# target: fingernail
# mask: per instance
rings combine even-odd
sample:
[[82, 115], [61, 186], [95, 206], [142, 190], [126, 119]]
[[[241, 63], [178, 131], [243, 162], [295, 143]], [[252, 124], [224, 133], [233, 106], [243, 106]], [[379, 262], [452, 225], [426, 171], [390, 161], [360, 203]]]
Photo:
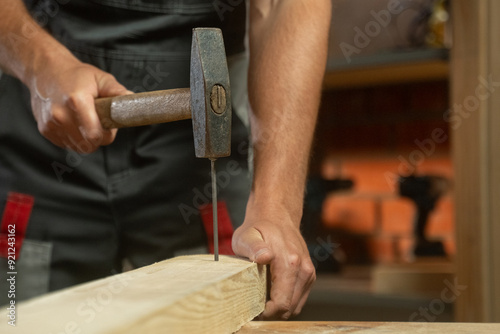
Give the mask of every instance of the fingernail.
[[260, 249], [256, 254], [255, 253], [254, 260], [257, 260], [259, 257], [260, 256], [263, 254], [268, 253], [270, 250], [267, 248], [262, 248], [264, 249]]
[[87, 132], [83, 126], [79, 126], [78, 128], [80, 133], [83, 138], [86, 138]]

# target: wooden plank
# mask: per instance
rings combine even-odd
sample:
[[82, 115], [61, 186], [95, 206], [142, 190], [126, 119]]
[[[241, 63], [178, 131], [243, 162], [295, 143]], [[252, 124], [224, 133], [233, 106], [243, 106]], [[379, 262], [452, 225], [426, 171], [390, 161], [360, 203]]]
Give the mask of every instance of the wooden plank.
[[416, 333], [437, 334], [447, 333], [454, 334], [458, 334], [462, 333], [467, 334], [471, 333], [478, 334], [495, 334], [500, 333], [500, 324], [454, 323], [421, 323], [375, 322], [276, 322], [261, 322], [253, 321], [242, 327], [238, 334], [262, 333], [271, 334], [289, 333], [312, 334], [354, 333], [371, 334], [376, 334], [380, 333], [389, 334], [412, 334]]
[[220, 261], [215, 262], [212, 255], [195, 255], [175, 258], [135, 270], [49, 294], [20, 304], [17, 309], [17, 320], [15, 329], [9, 326], [4, 315], [0, 325], [0, 333], [35, 333], [68, 334], [87, 333], [91, 334], [164, 333], [232, 333], [263, 311], [266, 297], [265, 267], [236, 257], [221, 256]]
[[500, 321], [500, 246], [498, 242], [500, 235], [500, 210], [498, 206], [500, 199], [500, 119], [498, 111], [500, 107], [500, 88], [494, 84], [486, 84], [490, 79], [498, 83], [500, 79], [500, 41], [498, 37], [499, 25], [497, 18], [500, 13], [499, 1], [487, 0], [476, 1], [458, 0], [453, 2], [454, 42], [451, 57], [451, 81], [453, 114], [449, 124], [452, 129], [452, 145], [456, 182], [455, 188], [457, 249], [457, 273], [459, 283], [468, 287], [457, 299], [456, 315], [457, 321]]

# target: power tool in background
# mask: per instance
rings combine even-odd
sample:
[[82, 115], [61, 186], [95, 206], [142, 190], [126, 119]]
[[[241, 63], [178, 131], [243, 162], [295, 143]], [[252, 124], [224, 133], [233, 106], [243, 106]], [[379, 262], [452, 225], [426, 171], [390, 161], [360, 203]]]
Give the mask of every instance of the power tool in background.
[[447, 192], [450, 187], [450, 181], [446, 178], [440, 176], [430, 175], [419, 176], [411, 175], [409, 176], [400, 176], [398, 181], [399, 187], [399, 195], [408, 198], [414, 202], [416, 206], [416, 213], [414, 221], [414, 230], [415, 240], [414, 255], [418, 257], [437, 256], [446, 256], [442, 241], [432, 241], [427, 238], [425, 231], [428, 224], [429, 216], [439, 199]]

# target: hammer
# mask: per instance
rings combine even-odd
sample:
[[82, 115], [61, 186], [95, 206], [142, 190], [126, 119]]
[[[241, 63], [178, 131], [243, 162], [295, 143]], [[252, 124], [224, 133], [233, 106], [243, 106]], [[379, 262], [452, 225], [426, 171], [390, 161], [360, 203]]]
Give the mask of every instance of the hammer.
[[196, 157], [211, 159], [211, 164], [214, 249], [214, 259], [218, 262], [218, 241], [217, 196], [215, 164], [215, 158], [230, 156], [231, 124], [232, 115], [229, 76], [223, 39], [221, 30], [214, 28], [198, 28], [193, 30], [191, 53], [190, 78], [190, 88], [183, 88], [142, 93], [108, 98], [100, 98], [95, 100], [96, 110], [102, 125], [106, 129], [148, 125], [182, 120], [192, 118], [195, 152]]
[[100, 98], [95, 100], [96, 111], [104, 128], [108, 129], [148, 125], [188, 119], [192, 118], [195, 151], [196, 157], [213, 159], [230, 156], [231, 120], [231, 98], [228, 69], [222, 34], [221, 30], [216, 28], [193, 28], [191, 54], [190, 77], [190, 88], [184, 88], [156, 91], [106, 98]]

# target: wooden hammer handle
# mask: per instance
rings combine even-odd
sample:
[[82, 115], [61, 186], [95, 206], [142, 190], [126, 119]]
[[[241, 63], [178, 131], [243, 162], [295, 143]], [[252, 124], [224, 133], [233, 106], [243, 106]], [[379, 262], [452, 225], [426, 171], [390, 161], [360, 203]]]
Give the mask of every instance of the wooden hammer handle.
[[138, 126], [169, 122], [191, 118], [190, 97], [190, 88], [183, 88], [181, 89], [175, 89], [149, 92], [106, 98], [99, 98], [95, 100], [95, 104], [96, 110], [102, 125], [106, 129]]

